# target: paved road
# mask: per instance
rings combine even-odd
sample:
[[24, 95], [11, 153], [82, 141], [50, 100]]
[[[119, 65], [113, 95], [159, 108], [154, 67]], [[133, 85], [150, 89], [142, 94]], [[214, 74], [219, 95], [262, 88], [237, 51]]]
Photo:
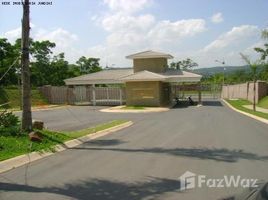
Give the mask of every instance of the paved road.
[[[115, 200], [162, 199], [184, 199], [188, 200], [199, 199], [218, 199], [238, 192], [242, 188], [213, 188], [203, 187], [184, 191], [180, 191], [181, 182], [177, 179], [185, 172], [190, 171], [199, 175], [205, 175], [209, 178], [220, 178], [226, 175], [239, 175], [243, 178], [254, 178], [268, 180], [268, 125], [259, 122], [235, 112], [224, 106], [219, 102], [211, 102], [202, 107], [193, 107], [174, 109], [167, 112], [131, 116], [136, 123], [128, 128], [87, 143], [32, 163], [28, 168], [28, 174], [25, 166], [10, 171], [0, 175], [0, 199], [24, 200], [33, 199], [80, 199], [84, 200], [101, 199]], [[78, 119], [82, 120], [82, 115], [77, 115]]]
[[[45, 126], [50, 129], [55, 130], [68, 131], [79, 130], [85, 128], [92, 127], [99, 124], [111, 121], [111, 120], [124, 119], [136, 121], [142, 118], [143, 114], [124, 113], [110, 113], [100, 112], [101, 109], [108, 108], [107, 106], [95, 106], [97, 107], [89, 106], [70, 106], [62, 108], [51, 109], [40, 111], [33, 111], [33, 119], [37, 120], [41, 120], [45, 122]], [[16, 113], [19, 117], [21, 114], [21, 112]]]

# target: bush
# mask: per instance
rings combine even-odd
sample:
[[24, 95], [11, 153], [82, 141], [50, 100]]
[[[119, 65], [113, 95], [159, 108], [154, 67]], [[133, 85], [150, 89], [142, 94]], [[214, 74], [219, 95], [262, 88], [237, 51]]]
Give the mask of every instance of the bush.
[[16, 136], [21, 135], [19, 126], [7, 127], [1, 127], [0, 125], [0, 136]]
[[0, 112], [0, 136], [13, 136], [18, 135], [20, 134], [19, 121], [18, 117], [13, 114], [12, 112], [11, 112], [4, 111]]
[[17, 116], [16, 116], [11, 112], [6, 111], [2, 111], [1, 113], [0, 111], [0, 127], [6, 127], [17, 126], [19, 122], [19, 120]]

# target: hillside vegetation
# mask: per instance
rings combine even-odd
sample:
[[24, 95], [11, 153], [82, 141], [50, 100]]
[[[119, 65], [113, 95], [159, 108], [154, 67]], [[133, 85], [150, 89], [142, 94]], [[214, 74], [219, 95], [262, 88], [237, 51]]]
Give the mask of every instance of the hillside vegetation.
[[[5, 108], [18, 109], [20, 108], [21, 95], [18, 89], [12, 88], [8, 89], [0, 88], [0, 104], [9, 103]], [[34, 89], [32, 89], [32, 106], [38, 106], [47, 105], [48, 103], [46, 99], [42, 96], [38, 90]]]

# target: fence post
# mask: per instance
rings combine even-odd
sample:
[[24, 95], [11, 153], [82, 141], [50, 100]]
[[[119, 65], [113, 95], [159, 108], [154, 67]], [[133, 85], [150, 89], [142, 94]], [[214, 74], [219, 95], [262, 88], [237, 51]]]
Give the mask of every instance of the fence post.
[[109, 88], [107, 86], [106, 91], [107, 97], [108, 103], [109, 101]]
[[201, 97], [201, 84], [200, 83], [197, 85], [198, 89], [198, 104], [201, 104], [201, 100], [202, 102]]
[[120, 98], [119, 96], [120, 100], [120, 105], [122, 105], [123, 104], [122, 99], [122, 90], [121, 86], [119, 92]]
[[93, 102], [93, 106], [96, 106], [96, 97], [95, 84], [93, 84], [92, 87], [92, 92]]

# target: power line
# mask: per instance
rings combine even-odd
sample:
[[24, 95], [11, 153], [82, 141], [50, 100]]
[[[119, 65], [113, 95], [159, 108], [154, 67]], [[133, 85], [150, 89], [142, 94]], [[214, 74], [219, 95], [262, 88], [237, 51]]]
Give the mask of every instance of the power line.
[[20, 60], [20, 57], [16, 57], [18, 58], [12, 63], [8, 69], [3, 75], [0, 79], [0, 82], [2, 80], [11, 69], [16, 63], [18, 60], [19, 58]]

